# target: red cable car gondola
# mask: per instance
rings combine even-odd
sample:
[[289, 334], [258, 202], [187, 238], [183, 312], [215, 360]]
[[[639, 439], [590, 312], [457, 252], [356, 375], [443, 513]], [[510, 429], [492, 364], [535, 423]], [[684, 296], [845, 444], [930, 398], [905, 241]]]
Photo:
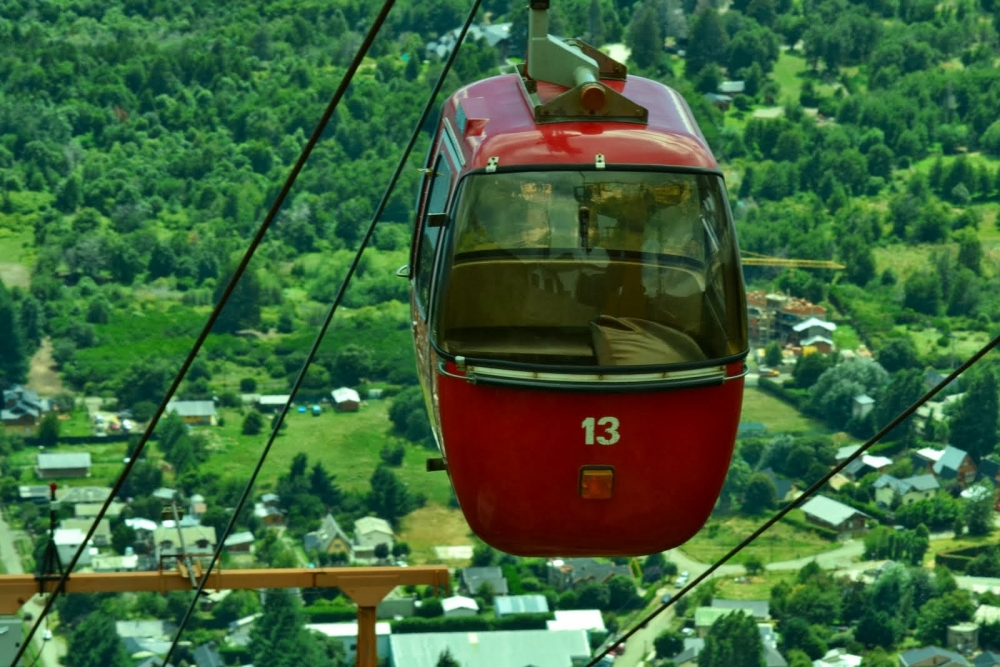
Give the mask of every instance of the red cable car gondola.
[[745, 295], [736, 238], [722, 174], [684, 99], [672, 89], [648, 79], [626, 76], [626, 68], [586, 44], [547, 36], [547, 1], [531, 1], [528, 62], [519, 72], [479, 81], [459, 90], [446, 101], [426, 166], [409, 268], [413, 327], [418, 373], [442, 459], [428, 469], [447, 469], [467, 522], [486, 543], [511, 554], [548, 556], [648, 554], [678, 546], [696, 533], [710, 514], [726, 476], [739, 421], [748, 348]]

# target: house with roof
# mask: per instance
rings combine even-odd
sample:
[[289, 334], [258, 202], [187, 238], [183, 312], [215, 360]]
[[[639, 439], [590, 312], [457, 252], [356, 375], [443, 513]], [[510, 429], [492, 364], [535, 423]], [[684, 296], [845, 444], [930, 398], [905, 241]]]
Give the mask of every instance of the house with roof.
[[884, 473], [874, 484], [876, 502], [883, 507], [891, 507], [898, 497], [900, 505], [906, 505], [923, 500], [930, 499], [940, 487], [937, 478], [929, 474], [918, 475], [900, 479]]
[[[73, 509], [75, 518], [80, 519], [88, 519], [92, 520], [97, 517], [104, 503], [77, 503]], [[126, 506], [124, 502], [112, 501], [107, 510], [104, 516], [113, 519], [119, 517]]]
[[547, 598], [543, 595], [537, 594], [525, 594], [523, 595], [498, 595], [493, 598], [494, 613], [497, 618], [519, 614], [548, 613], [549, 609]]
[[948, 647], [965, 654], [979, 650], [979, 635], [980, 627], [977, 623], [971, 622], [963, 622], [948, 626], [947, 631], [947, 643]]
[[46, 485], [23, 485], [18, 487], [18, 496], [20, 501], [25, 502], [33, 502], [37, 504], [46, 504], [50, 499], [50, 488]]
[[[110, 526], [110, 520], [107, 518], [103, 518], [97, 527], [92, 537], [92, 545], [98, 547], [111, 547], [111, 542], [112, 532]], [[76, 529], [86, 534], [89, 530], [93, 522], [88, 519], [69, 518], [71, 519], [61, 519], [59, 527], [65, 529]]]
[[575, 630], [582, 629], [589, 633], [596, 632], [606, 632], [606, 628], [601, 611], [596, 609], [584, 609], [580, 610], [555, 610], [554, 619], [546, 622], [547, 630]]
[[284, 395], [262, 395], [258, 396], [255, 404], [258, 410], [262, 413], [274, 413], [278, 412], [288, 404], [292, 398], [290, 394]]
[[1000, 654], [992, 651], [985, 651], [975, 658], [973, 659], [971, 664], [975, 667], [993, 667], [1000, 666]]
[[490, 566], [492, 567], [469, 567], [459, 570], [459, 581], [461, 590], [471, 595], [476, 594], [484, 584], [488, 584], [495, 595], [503, 596], [508, 594], [508, 584], [500, 567]]
[[414, 616], [416, 611], [416, 597], [398, 597], [396, 598], [384, 598], [378, 605], [376, 609], [377, 618], [383, 619], [408, 618]]
[[135, 572], [139, 570], [139, 556], [133, 552], [131, 547], [126, 547], [126, 555], [93, 555], [91, 561], [91, 569], [95, 572]]
[[592, 653], [586, 632], [582, 630], [519, 630], [515, 631], [423, 633], [415, 634], [395, 634], [390, 636], [390, 667], [436, 667], [441, 654], [448, 650], [461, 667], [567, 667], [588, 662]]
[[718, 86], [718, 92], [731, 95], [742, 94], [745, 92], [745, 82], [742, 80], [728, 80], [721, 82]]
[[381, 544], [385, 544], [391, 549], [393, 545], [394, 534], [391, 526], [388, 521], [377, 517], [369, 516], [360, 518], [354, 522], [355, 546], [362, 548], [373, 548]]
[[861, 445], [848, 445], [839, 447], [835, 453], [835, 459], [838, 464], [849, 458], [860, 449]]
[[[478, 23], [470, 26], [466, 36], [466, 41], [475, 42], [483, 40], [491, 47], [497, 49], [502, 63], [507, 56], [511, 43], [512, 22], [496, 23]], [[446, 59], [456, 45], [461, 29], [456, 28], [447, 32], [437, 39], [429, 42], [425, 45], [425, 57], [429, 59], [434, 58], [441, 60]]]
[[228, 634], [226, 638], [227, 643], [233, 646], [244, 647], [248, 645], [250, 641], [250, 634], [255, 623], [263, 614], [259, 611], [258, 613], [238, 619], [230, 623], [228, 629]]
[[41, 479], [72, 478], [90, 477], [91, 469], [91, 456], [89, 452], [82, 452], [78, 453], [37, 453], [36, 474]]
[[215, 527], [209, 526], [166, 527], [162, 525], [153, 532], [155, 559], [163, 565], [172, 565], [175, 558], [180, 555], [195, 556], [211, 556], [216, 548], [217, 543]]
[[697, 637], [704, 638], [711, 627], [718, 619], [733, 613], [742, 613], [752, 617], [753, 613], [750, 609], [739, 607], [700, 607], [695, 610], [695, 629]]
[[[13, 665], [13, 659], [20, 647], [23, 640], [23, 627], [21, 617], [10, 616], [8, 617], [0, 617], [0, 664], [9, 665]], [[23, 658], [18, 662], [17, 667], [24, 667], [30, 664]]]
[[780, 476], [776, 474], [772, 468], [769, 467], [761, 472], [771, 480], [776, 492], [775, 499], [780, 503], [790, 502], [797, 498], [802, 494], [797, 489], [792, 481]]
[[251, 553], [254, 541], [255, 541], [253, 534], [249, 531], [241, 531], [230, 535], [225, 539], [224, 544], [225, 549], [231, 553]]
[[192, 401], [178, 400], [169, 402], [166, 409], [167, 413], [174, 413], [181, 417], [184, 422], [188, 424], [203, 425], [215, 425], [217, 422], [216, 407], [214, 402], [210, 400]]
[[976, 464], [968, 453], [952, 445], [948, 445], [944, 450], [937, 450], [930, 448], [923, 448], [916, 451], [912, 457], [915, 470], [921, 469], [938, 477], [940, 481], [956, 481], [963, 486], [967, 486], [975, 480], [978, 473]]
[[199, 519], [207, 512], [207, 504], [203, 495], [198, 493], [195, 493], [190, 497], [188, 515], [193, 517]]
[[604, 583], [614, 576], [621, 575], [632, 578], [632, 573], [626, 565], [616, 565], [610, 562], [598, 561], [592, 558], [568, 558], [550, 560], [548, 564], [547, 577], [549, 585], [556, 587], [560, 592], [590, 583]]
[[346, 387], [342, 387], [332, 391], [331, 393], [335, 409], [341, 412], [354, 412], [358, 411], [361, 401], [360, 396], [356, 390]]
[[[57, 528], [54, 532], [53, 537], [60, 563], [68, 565], [82, 545], [86, 536], [86, 532], [78, 529], [71, 529]], [[78, 566], [89, 566], [96, 550], [91, 543], [90, 548], [84, 548], [77, 563]]]
[[441, 604], [444, 617], [476, 616], [480, 610], [477, 601], [469, 597], [457, 595], [442, 599]]
[[303, 539], [303, 546], [307, 553], [316, 552], [329, 555], [343, 553], [350, 559], [353, 553], [353, 543], [340, 526], [332, 514], [328, 513], [321, 523], [320, 528], [305, 535]]
[[266, 504], [262, 502], [256, 502], [254, 505], [254, 516], [259, 519], [265, 526], [272, 527], [284, 526], [285, 518], [281, 510], [274, 506]]
[[822, 320], [816, 317], [811, 317], [792, 325], [788, 343], [805, 347], [811, 345], [816, 347], [817, 351], [827, 354], [832, 350], [834, 344], [832, 339], [833, 333], [837, 328], [836, 324]]
[[866, 394], [860, 394], [852, 398], [852, 411], [851, 415], [853, 419], [862, 419], [868, 415], [874, 408], [875, 403], [874, 399]]
[[[354, 664], [357, 648], [358, 622], [354, 622], [306, 624], [306, 629], [340, 641], [344, 646], [347, 656], [348, 664]], [[391, 650], [389, 640], [391, 636], [391, 627], [389, 622], [382, 621], [375, 624], [376, 645], [377, 655], [382, 656], [389, 655]]]
[[869, 474], [879, 472], [883, 472], [893, 464], [892, 458], [865, 454], [860, 457], [853, 460], [844, 467], [841, 473], [852, 480], [858, 480]]
[[823, 495], [816, 495], [804, 503], [801, 508], [805, 514], [807, 521], [816, 525], [836, 531], [840, 538], [848, 538], [854, 535], [867, 532], [867, 525], [872, 518], [868, 515], [853, 508]]
[[171, 621], [152, 619], [147, 619], [143, 620], [119, 621], [115, 622], [116, 633], [123, 639], [128, 638], [152, 638], [154, 639], [171, 637], [173, 633], [176, 629], [176, 625]]
[[929, 646], [917, 649], [912, 649], [899, 654], [899, 667], [969, 667], [970, 663], [961, 655], [939, 647]]
[[20, 385], [14, 385], [2, 392], [2, 403], [0, 403], [0, 421], [5, 431], [22, 435], [31, 435], [36, 432], [43, 416], [52, 409], [51, 400], [40, 398], [37, 392], [25, 388]]
[[766, 621], [770, 619], [769, 610], [769, 600], [733, 600], [717, 598], [711, 599], [711, 608], [733, 610], [738, 609], [748, 612], [758, 621]]
[[194, 650], [192, 656], [195, 662], [196, 667], [225, 667], [225, 663], [213, 644], [209, 643], [201, 646]]
[[846, 652], [846, 650], [841, 648], [835, 648], [830, 650], [821, 658], [813, 661], [813, 667], [860, 667], [863, 660], [862, 656], [854, 655]]

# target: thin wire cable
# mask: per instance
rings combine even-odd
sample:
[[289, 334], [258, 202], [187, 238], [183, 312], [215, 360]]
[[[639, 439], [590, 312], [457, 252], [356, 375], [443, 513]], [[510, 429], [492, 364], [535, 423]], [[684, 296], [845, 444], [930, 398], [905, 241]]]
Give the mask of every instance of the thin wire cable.
[[706, 579], [777, 522], [823, 487], [826, 483], [853, 461], [860, 457], [872, 446], [972, 366], [1000, 343], [1000, 334], [990, 341], [937, 385], [904, 410], [844, 461], [834, 467], [825, 475], [806, 490], [801, 496], [790, 503], [763, 524], [700, 575], [692, 580], [667, 602], [651, 613], [592, 660], [586, 667], [593, 667], [612, 650], [626, 641], [652, 619], [661, 613]]
[[255, 467], [222, 535], [217, 538], [217, 546], [168, 651], [163, 659], [164, 664], [168, 664], [208, 582], [210, 576], [221, 555], [226, 538], [234, 529], [239, 515], [252, 493], [254, 485], [293, 401], [305, 378], [306, 374], [320, 347], [372, 235], [402, 172], [405, 168], [413, 148], [431, 111], [462, 44], [477, 14], [481, 0], [475, 0], [458, 36], [456, 45], [449, 55], [427, 102], [368, 227], [354, 258], [333, 302], [290, 391], [289, 399], [284, 405], [277, 418], [273, 420], [271, 432]]
[[395, 5], [395, 0], [385, 0], [383, 6], [347, 69], [316, 128], [306, 144], [263, 222], [248, 247], [223, 293], [160, 404], [155, 412], [129, 460], [125, 466], [78, 549], [63, 573], [36, 622], [32, 626], [24, 643], [11, 663], [15, 666], [33, 637], [42, 620], [50, 611], [58, 594], [64, 590], [65, 584], [91, 539], [114, 498], [118, 495], [125, 480], [140, 457], [154, 429], [204, 343], [280, 209], [304, 165], [321, 136], [390, 10]]

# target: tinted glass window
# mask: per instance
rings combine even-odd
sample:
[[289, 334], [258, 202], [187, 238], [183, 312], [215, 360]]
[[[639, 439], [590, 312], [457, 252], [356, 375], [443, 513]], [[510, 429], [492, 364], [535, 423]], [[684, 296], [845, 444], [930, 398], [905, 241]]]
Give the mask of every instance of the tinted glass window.
[[747, 348], [744, 286], [723, 180], [716, 175], [658, 172], [561, 172], [487, 174], [470, 177], [463, 190], [450, 231], [446, 273], [435, 326], [436, 341], [449, 353], [473, 357], [539, 363], [611, 366], [659, 366], [717, 359], [741, 353]]
[[434, 172], [431, 176], [432, 180], [428, 201], [421, 227], [421, 240], [417, 260], [416, 284], [419, 302], [425, 311], [429, 302], [430, 287], [434, 258], [441, 230], [441, 227], [430, 227], [426, 224], [428, 214], [445, 212], [451, 177], [451, 173], [447, 162], [443, 157], [439, 156], [436, 163]]

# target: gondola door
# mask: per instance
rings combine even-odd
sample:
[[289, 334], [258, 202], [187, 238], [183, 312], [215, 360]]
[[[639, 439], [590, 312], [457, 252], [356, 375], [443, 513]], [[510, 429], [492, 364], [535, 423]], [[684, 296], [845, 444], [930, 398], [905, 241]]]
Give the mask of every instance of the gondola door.
[[432, 426], [439, 448], [441, 448], [439, 420], [436, 405], [433, 363], [434, 359], [430, 348], [428, 326], [432, 304], [434, 265], [442, 234], [441, 217], [446, 211], [454, 176], [454, 168], [444, 151], [439, 149], [432, 166], [428, 171], [423, 189], [424, 197], [417, 222], [415, 250], [411, 259], [414, 267], [412, 274], [412, 321], [418, 374]]

